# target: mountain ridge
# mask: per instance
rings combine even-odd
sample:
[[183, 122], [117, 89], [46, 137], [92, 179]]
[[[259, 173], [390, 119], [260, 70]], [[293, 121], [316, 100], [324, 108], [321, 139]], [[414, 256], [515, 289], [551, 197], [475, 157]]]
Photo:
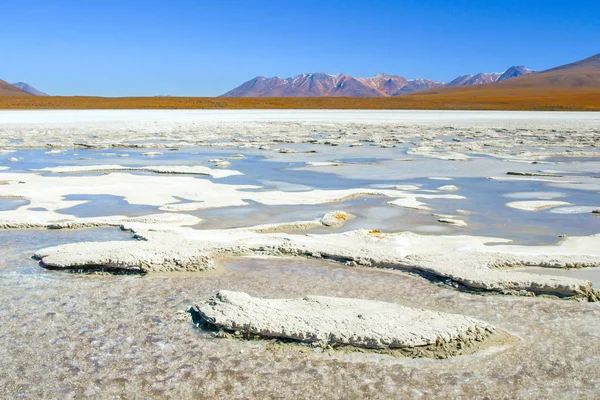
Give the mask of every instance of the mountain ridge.
[[12, 85], [32, 95], [37, 96], [49, 96], [49, 95], [39, 90], [25, 82], [15, 82], [17, 83], [12, 83]]
[[521, 66], [514, 66], [501, 73], [481, 73], [473, 75], [463, 75], [447, 83], [420, 78], [409, 80], [401, 76], [382, 73], [368, 78], [356, 77], [341, 73], [336, 75], [322, 72], [300, 74], [289, 78], [258, 76], [243, 83], [239, 86], [218, 97], [319, 97], [323, 96], [336, 97], [392, 97], [441, 87], [483, 84], [505, 80], [532, 73], [529, 69]]
[[31, 96], [31, 94], [24, 91], [12, 85], [11, 84], [0, 79], [0, 96]]
[[518, 76], [513, 78], [495, 82], [487, 85], [475, 86], [452, 87], [429, 90], [415, 95], [427, 95], [438, 94], [446, 96], [460, 93], [461, 97], [471, 96], [476, 98], [486, 91], [488, 96], [492, 93], [501, 93], [511, 96], [532, 96], [547, 93], [558, 93], [576, 90], [591, 91], [595, 92], [600, 91], [600, 54], [578, 61], [530, 74]]

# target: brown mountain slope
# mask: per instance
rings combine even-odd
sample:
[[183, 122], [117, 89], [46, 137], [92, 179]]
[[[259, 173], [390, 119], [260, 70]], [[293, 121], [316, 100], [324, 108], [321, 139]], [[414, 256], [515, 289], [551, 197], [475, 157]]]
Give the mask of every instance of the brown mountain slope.
[[600, 54], [581, 61], [551, 69], [540, 73], [521, 78], [516, 78], [510, 81], [504, 82], [504, 87], [543, 88], [553, 88], [557, 90], [576, 90], [580, 89], [587, 90], [600, 90]]
[[544, 71], [526, 75], [499, 82], [476, 86], [464, 86], [451, 88], [433, 89], [418, 95], [442, 94], [446, 95], [459, 92], [463, 93], [494, 92], [505, 91], [507, 95], [523, 94], [529, 91], [534, 91], [540, 93], [594, 91], [600, 90], [600, 53], [590, 58]]
[[4, 81], [0, 79], [0, 96], [30, 96], [32, 95], [28, 93]]
[[600, 54], [590, 58], [544, 71], [490, 84], [434, 89], [406, 96], [411, 98], [411, 102], [430, 105], [437, 104], [444, 108], [469, 109], [522, 109], [545, 110], [600, 110]]

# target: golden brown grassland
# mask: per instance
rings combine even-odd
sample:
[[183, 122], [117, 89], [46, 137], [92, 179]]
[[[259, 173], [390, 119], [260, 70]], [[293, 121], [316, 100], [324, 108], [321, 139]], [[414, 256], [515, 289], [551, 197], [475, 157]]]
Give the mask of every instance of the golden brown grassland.
[[452, 110], [541, 110], [600, 111], [600, 90], [549, 90], [528, 88], [502, 89], [489, 88], [485, 89], [431, 91], [396, 97], [376, 98], [321, 97], [279, 98], [231, 98], [187, 97], [128, 97], [118, 98], [96, 97], [44, 97], [24, 96], [16, 97], [4, 96], [0, 97], [0, 109], [429, 109]]

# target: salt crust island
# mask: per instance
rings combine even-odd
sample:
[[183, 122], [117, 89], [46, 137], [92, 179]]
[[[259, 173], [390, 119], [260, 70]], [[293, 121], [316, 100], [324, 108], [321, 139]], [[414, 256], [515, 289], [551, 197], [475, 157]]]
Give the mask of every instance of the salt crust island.
[[[489, 243], [509, 243], [506, 239], [468, 236], [438, 236], [420, 235], [408, 232], [386, 234], [371, 230], [359, 230], [328, 234], [293, 234], [278, 231], [293, 229], [305, 229], [319, 222], [313, 221], [219, 230], [197, 230], [186, 227], [163, 224], [124, 223], [122, 228], [135, 234], [136, 241], [94, 242], [75, 243], [39, 250], [34, 256], [49, 268], [78, 270], [103, 268], [142, 273], [161, 271], [200, 271], [214, 269], [218, 258], [241, 256], [298, 256], [334, 260], [351, 265], [399, 269], [420, 274], [431, 279], [470, 290], [518, 295], [533, 295], [538, 294], [597, 301], [600, 295], [587, 280], [516, 272], [513, 267], [540, 266], [559, 268], [600, 266], [600, 235], [566, 238], [557, 246], [529, 246], [505, 245], [485, 246]], [[343, 215], [337, 211], [333, 215]]]
[[[361, 188], [334, 190], [311, 190], [299, 192], [273, 191], [252, 191], [263, 187], [255, 185], [244, 185], [222, 184], [187, 176], [175, 176], [159, 180], [154, 176], [141, 176], [128, 173], [116, 173], [98, 176], [44, 176], [36, 174], [6, 172], [2, 174], [2, 182], [6, 184], [0, 186], [0, 197], [28, 200], [28, 205], [0, 213], [0, 227], [9, 228], [25, 228], [46, 227], [49, 223], [58, 224], [71, 220], [78, 221], [55, 211], [86, 203], [86, 201], [65, 200], [65, 196], [75, 193], [121, 196], [131, 204], [155, 206], [161, 211], [180, 212], [217, 208], [248, 205], [248, 200], [271, 206], [278, 205], [311, 205], [338, 202], [363, 196], [380, 196], [392, 198], [390, 204], [409, 208], [426, 209], [425, 205], [417, 199], [442, 199], [462, 200], [463, 196], [452, 194], [411, 193], [404, 190]], [[235, 171], [217, 171], [206, 167], [201, 174], [224, 175], [237, 175]], [[49, 169], [45, 172], [58, 171], [63, 174], [67, 171], [80, 172], [80, 168], [62, 167], [58, 169]], [[94, 171], [99, 171], [100, 167], [94, 166]], [[149, 170], [149, 166], [140, 169]]]
[[[469, 291], [531, 296], [542, 295], [592, 301], [599, 301], [599, 293], [585, 280], [517, 272], [514, 267], [539, 266], [554, 268], [600, 267], [600, 235], [569, 237], [554, 246], [512, 246], [507, 239], [470, 236], [428, 236], [408, 232], [382, 233], [376, 230], [355, 230], [339, 233], [321, 234], [289, 233], [317, 227], [338, 227], [353, 216], [342, 211], [331, 211], [318, 220], [292, 222], [232, 229], [200, 230], [191, 228], [202, 221], [188, 214], [159, 213], [142, 217], [123, 216], [78, 218], [55, 212], [82, 203], [63, 199], [80, 187], [89, 187], [87, 193], [123, 196], [129, 203], [154, 205], [162, 211], [182, 212], [207, 208], [247, 204], [245, 198], [268, 205], [289, 204], [325, 204], [359, 196], [374, 195], [391, 197], [389, 204], [408, 208], [429, 209], [417, 199], [462, 199], [460, 195], [411, 193], [404, 188], [384, 189], [314, 190], [300, 193], [244, 191], [259, 188], [251, 185], [227, 185], [194, 180], [194, 189], [187, 189], [192, 177], [174, 177], [171, 184], [156, 191], [154, 178], [123, 173], [136, 171], [177, 174], [202, 174], [217, 178], [239, 175], [239, 171], [219, 170], [203, 167], [129, 167], [109, 165], [105, 166], [44, 168], [37, 173], [122, 172], [98, 177], [61, 177], [5, 172], [1, 175], [0, 196], [29, 200], [29, 205], [0, 213], [0, 227], [5, 229], [116, 226], [131, 232], [136, 240], [126, 241], [72, 243], [39, 250], [34, 255], [47, 268], [77, 270], [108, 270], [142, 273], [165, 271], [203, 271], [217, 268], [221, 259], [244, 256], [296, 256], [332, 260], [355, 266], [391, 268], [418, 274], [431, 280]], [[151, 122], [143, 112], [123, 121], [121, 113], [110, 113], [115, 121], [96, 120], [81, 112], [83, 121], [67, 121], [57, 112], [46, 122], [42, 113], [33, 115], [32, 122], [24, 123], [16, 113], [0, 124], [0, 146], [7, 148], [113, 148], [126, 147], [160, 148], [198, 145], [257, 149], [285, 154], [294, 152], [280, 147], [282, 143], [306, 143], [329, 146], [371, 144], [385, 148], [419, 139], [406, 154], [462, 163], [479, 154], [524, 164], [543, 163], [546, 157], [595, 157], [598, 130], [593, 119], [552, 123], [552, 114], [546, 114], [552, 131], [545, 130], [538, 114], [512, 114], [507, 127], [529, 126], [517, 129], [513, 138], [525, 150], [518, 150], [504, 139], [507, 129], [490, 127], [487, 113], [477, 113], [482, 119], [465, 123], [445, 112], [437, 124], [425, 124], [418, 118], [401, 127], [390, 113], [378, 123], [356, 121], [340, 112], [334, 125], [330, 119], [305, 121], [302, 111], [289, 120], [266, 122], [251, 113], [242, 113], [244, 122], [209, 121], [200, 126], [192, 113], [176, 123], [167, 113]], [[241, 293], [222, 291], [195, 310], [206, 322], [239, 335], [254, 335], [333, 345], [396, 349], [415, 357], [431, 351], [433, 357], [461, 354], [460, 348], [479, 348], [470, 344], [483, 342], [498, 333], [490, 324], [464, 316], [411, 309], [388, 303], [314, 296], [290, 300], [260, 299]], [[552, 173], [531, 174], [526, 172], [513, 177], [491, 177], [498, 180], [531, 180], [563, 184], [581, 184]], [[508, 202], [509, 207], [533, 211], [570, 202]], [[309, 168], [338, 168], [341, 162], [312, 163]], [[448, 142], [437, 139], [441, 132], [451, 129], [455, 140]], [[384, 321], [400, 321], [381, 330], [373, 328]], [[441, 186], [438, 191], [455, 191], [457, 187]], [[455, 221], [440, 215], [440, 222]], [[402, 330], [410, 322], [415, 330]], [[175, 196], [192, 200], [179, 203]], [[315, 138], [315, 131], [328, 133]], [[132, 184], [147, 185], [146, 191]], [[345, 313], [332, 312], [341, 306]], [[445, 124], [453, 122], [456, 127], [448, 128]], [[32, 212], [29, 207], [46, 210]], [[289, 322], [293, 314], [299, 320]]]
[[[423, 196], [438, 198], [461, 198], [456, 195], [425, 195], [396, 190], [371, 189], [249, 192], [240, 189], [257, 187], [220, 184], [188, 177], [172, 177], [157, 187], [155, 178], [122, 173], [90, 177], [71, 176], [55, 178], [49, 175], [3, 173], [6, 184], [0, 187], [0, 195], [28, 200], [29, 204], [16, 209], [0, 212], [0, 226], [4, 228], [60, 228], [119, 225], [135, 233], [137, 241], [98, 243], [77, 243], [36, 253], [45, 265], [57, 268], [78, 268], [106, 266], [145, 272], [173, 270], [199, 271], [212, 268], [216, 256], [253, 254], [270, 255], [297, 255], [333, 259], [352, 264], [406, 269], [464, 286], [469, 289], [524, 294], [544, 294], [597, 300], [597, 293], [588, 282], [576, 279], [520, 273], [498, 267], [534, 266], [563, 267], [600, 266], [600, 248], [597, 236], [585, 237], [569, 237], [558, 246], [486, 246], [486, 243], [507, 243], [505, 239], [464, 236], [424, 236], [409, 233], [384, 234], [374, 230], [361, 230], [325, 235], [302, 235], [285, 233], [280, 231], [314, 228], [315, 221], [303, 221], [238, 229], [200, 230], [189, 228], [202, 221], [193, 215], [168, 213], [135, 218], [119, 216], [88, 218], [71, 217], [55, 212], [84, 202], [64, 200], [65, 195], [85, 191], [89, 193], [120, 195], [131, 203], [154, 205], [165, 211], [177, 211], [248, 204], [243, 199], [250, 199], [267, 205], [290, 204], [323, 204], [360, 196], [377, 195], [397, 198], [388, 203], [415, 208], [420, 207], [416, 197]], [[192, 200], [181, 204], [173, 196]], [[331, 216], [325, 216], [324, 221], [331, 220]]]
[[250, 337], [286, 339], [316, 346], [361, 348], [392, 351], [406, 356], [443, 358], [454, 355], [471, 353], [490, 345], [506, 344], [511, 338], [487, 323], [465, 316], [405, 307], [387, 302], [317, 296], [307, 296], [301, 299], [266, 299], [253, 297], [245, 293], [221, 290], [211, 298], [195, 306], [191, 311], [202, 324], [235, 337]]

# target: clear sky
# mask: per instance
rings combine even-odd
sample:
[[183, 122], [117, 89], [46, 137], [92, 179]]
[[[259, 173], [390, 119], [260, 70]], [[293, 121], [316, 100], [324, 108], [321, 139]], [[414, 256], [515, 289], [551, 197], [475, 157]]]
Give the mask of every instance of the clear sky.
[[414, 78], [448, 81], [463, 73], [500, 72], [513, 65], [523, 65], [539, 71], [600, 53], [600, 0], [577, 1], [529, 0], [512, 1], [464, 0], [334, 0], [330, 1], [176, 0], [0, 0], [0, 11], [3, 16], [0, 26], [0, 78], [10, 82], [25, 81], [43, 91], [57, 95], [140, 96], [164, 95], [213, 96], [221, 94], [258, 75], [287, 77], [306, 72], [343, 72], [355, 76], [370, 76], [383, 72]]

